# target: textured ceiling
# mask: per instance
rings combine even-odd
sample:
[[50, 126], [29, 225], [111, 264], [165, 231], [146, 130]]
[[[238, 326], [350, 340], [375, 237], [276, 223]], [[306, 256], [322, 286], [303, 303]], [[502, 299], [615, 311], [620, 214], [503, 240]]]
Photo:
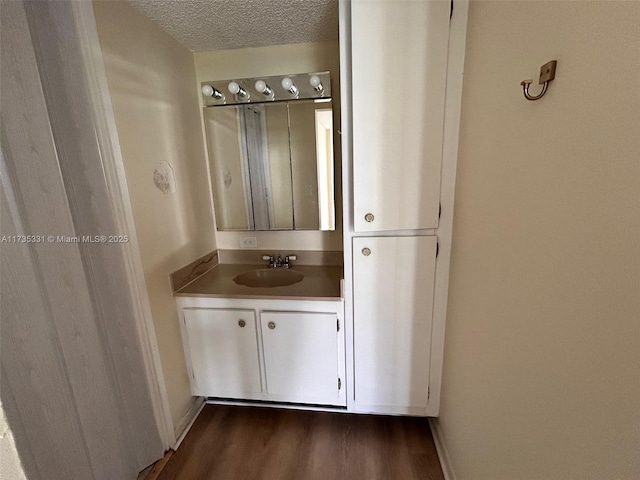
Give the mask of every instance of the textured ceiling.
[[130, 0], [131, 4], [186, 47], [193, 51], [215, 50], [331, 40], [338, 40], [338, 0]]

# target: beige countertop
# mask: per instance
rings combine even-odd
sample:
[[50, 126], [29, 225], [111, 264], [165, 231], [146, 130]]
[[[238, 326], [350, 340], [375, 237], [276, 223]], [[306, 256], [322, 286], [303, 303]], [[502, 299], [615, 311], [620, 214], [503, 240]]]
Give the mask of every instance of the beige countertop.
[[194, 296], [234, 298], [287, 299], [310, 300], [341, 300], [340, 283], [342, 276], [342, 266], [335, 266], [296, 265], [291, 269], [304, 275], [303, 280], [293, 285], [267, 288], [255, 288], [236, 284], [232, 279], [237, 275], [252, 270], [265, 268], [265, 264], [219, 264], [173, 294], [177, 296]]

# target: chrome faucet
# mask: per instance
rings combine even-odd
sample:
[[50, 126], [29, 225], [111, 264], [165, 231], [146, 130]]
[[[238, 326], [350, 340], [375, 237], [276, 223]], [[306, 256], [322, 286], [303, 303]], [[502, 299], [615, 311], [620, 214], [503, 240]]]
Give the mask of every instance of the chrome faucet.
[[284, 259], [280, 256], [276, 259], [272, 256], [267, 255], [263, 255], [262, 259], [269, 262], [268, 268], [291, 268], [292, 266], [291, 262], [297, 260], [297, 255], [287, 255]]
[[269, 261], [268, 268], [275, 268], [280, 266], [278, 263], [280, 260], [276, 261], [273, 256], [265, 255], [263, 255], [262, 258], [265, 261]]
[[292, 266], [291, 261], [293, 261], [297, 260], [297, 256], [295, 255], [284, 256], [286, 257], [283, 261], [281, 257], [278, 257], [277, 264], [279, 267], [286, 268], [291, 268]]

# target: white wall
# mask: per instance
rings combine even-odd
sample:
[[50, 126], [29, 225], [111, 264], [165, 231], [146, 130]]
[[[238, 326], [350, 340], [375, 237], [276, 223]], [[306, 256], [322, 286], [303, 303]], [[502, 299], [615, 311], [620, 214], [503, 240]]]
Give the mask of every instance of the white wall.
[[[197, 77], [197, 90], [203, 81], [218, 80], [299, 73], [330, 70], [331, 76], [335, 131], [339, 131], [340, 109], [339, 82], [339, 42], [308, 43], [194, 53]], [[239, 249], [241, 238], [247, 236], [257, 237], [258, 249], [325, 250], [342, 250], [342, 234], [340, 229], [333, 232], [305, 231], [267, 232], [215, 232], [219, 249]], [[341, 216], [342, 204], [341, 200], [340, 165], [340, 144], [338, 134], [334, 142], [336, 182], [336, 206], [337, 214], [336, 223], [339, 229], [342, 223]]]
[[[637, 90], [640, 77], [640, 2], [492, 2], [471, 3], [467, 46], [443, 385], [440, 423], [457, 480], [594, 479], [640, 479], [640, 97]], [[557, 76], [543, 100], [530, 103], [523, 98], [520, 80], [538, 77], [539, 65], [558, 58]]]
[[[132, 7], [126, 2], [99, 1], [94, 3], [97, 22], [125, 167], [138, 238], [174, 426], [179, 424], [192, 403], [176, 308], [169, 281], [169, 274], [216, 248], [210, 208], [208, 183], [197, 94], [193, 54]], [[164, 194], [154, 186], [153, 169], [162, 161], [170, 162], [176, 172], [177, 188], [175, 194]]]

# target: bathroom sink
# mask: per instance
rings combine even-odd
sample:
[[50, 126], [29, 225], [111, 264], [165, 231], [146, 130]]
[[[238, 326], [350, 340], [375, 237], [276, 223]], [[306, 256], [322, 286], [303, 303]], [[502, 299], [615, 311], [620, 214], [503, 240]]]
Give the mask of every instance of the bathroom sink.
[[297, 271], [283, 268], [266, 268], [264, 269], [258, 269], [245, 272], [234, 277], [233, 281], [237, 284], [255, 288], [268, 288], [291, 285], [300, 282], [305, 276]]

